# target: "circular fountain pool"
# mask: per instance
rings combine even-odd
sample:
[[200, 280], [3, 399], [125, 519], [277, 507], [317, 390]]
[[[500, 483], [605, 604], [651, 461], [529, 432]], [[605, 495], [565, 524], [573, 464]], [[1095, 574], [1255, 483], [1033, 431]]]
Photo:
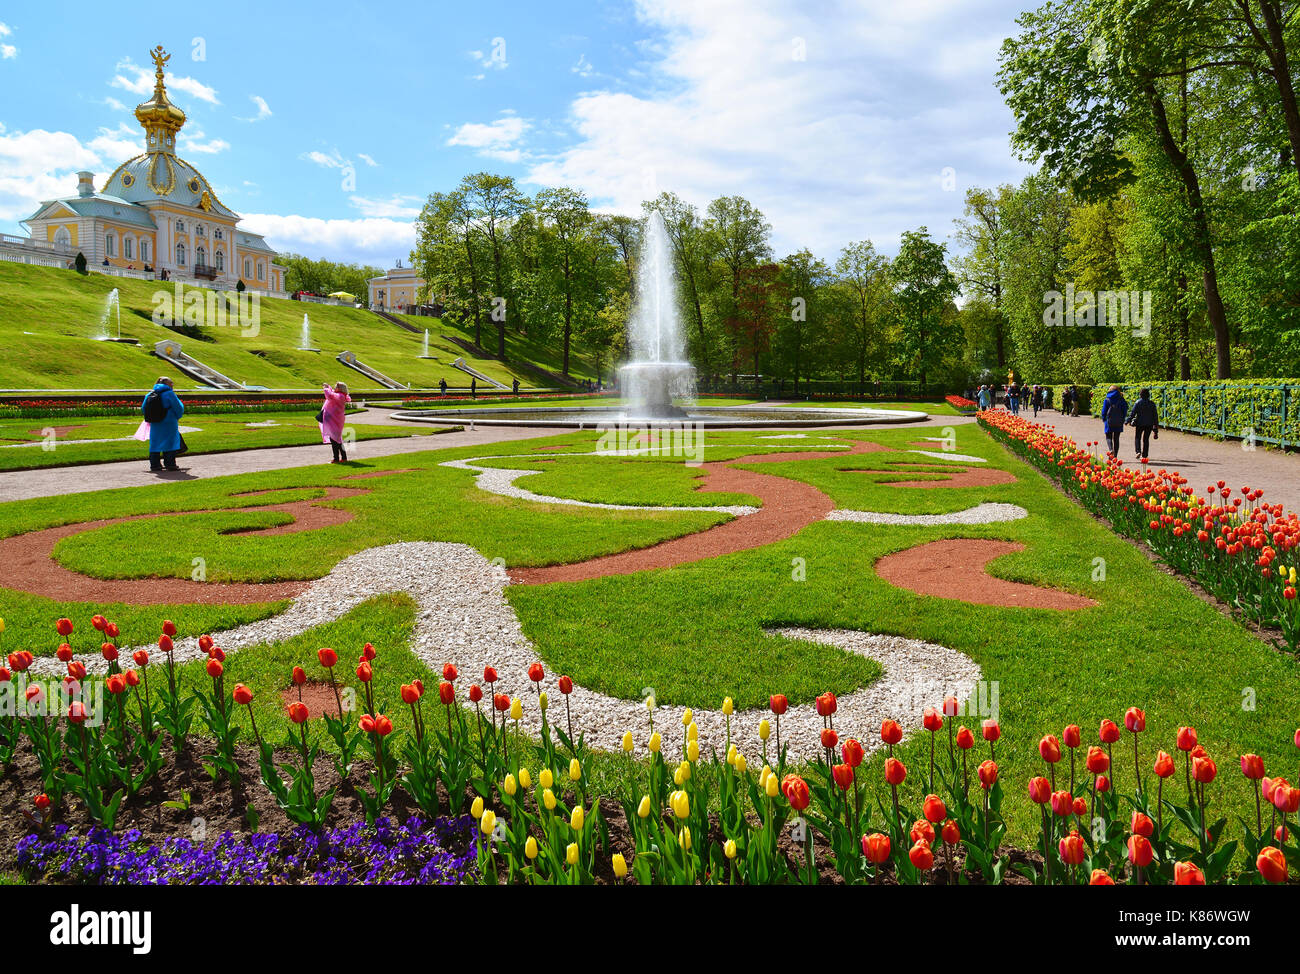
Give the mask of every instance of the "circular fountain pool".
[[926, 412], [861, 408], [815, 408], [768, 405], [713, 407], [684, 405], [677, 415], [642, 415], [633, 407], [505, 407], [499, 408], [402, 410], [391, 415], [396, 420], [433, 423], [473, 423], [486, 425], [579, 428], [626, 426], [669, 428], [686, 424], [723, 428], [792, 428], [866, 425], [917, 422], [929, 418]]

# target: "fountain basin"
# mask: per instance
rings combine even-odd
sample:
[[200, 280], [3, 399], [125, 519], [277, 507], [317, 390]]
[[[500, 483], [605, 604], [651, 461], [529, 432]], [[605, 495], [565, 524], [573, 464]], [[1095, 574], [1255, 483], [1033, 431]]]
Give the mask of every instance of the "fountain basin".
[[687, 424], [719, 429], [770, 428], [811, 428], [833, 426], [857, 426], [920, 422], [930, 418], [926, 412], [866, 408], [820, 409], [797, 407], [761, 406], [704, 407], [672, 406], [673, 414], [657, 414], [634, 407], [506, 407], [502, 408], [402, 410], [392, 414], [393, 419], [438, 424], [469, 422], [485, 425], [568, 428], [584, 428], [628, 426], [658, 428], [670, 428]]

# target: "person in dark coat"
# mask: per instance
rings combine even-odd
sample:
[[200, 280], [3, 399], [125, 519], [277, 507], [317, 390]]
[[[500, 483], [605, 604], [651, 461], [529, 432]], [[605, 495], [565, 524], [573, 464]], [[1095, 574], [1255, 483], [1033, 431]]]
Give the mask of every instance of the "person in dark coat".
[[1128, 412], [1128, 404], [1118, 386], [1111, 386], [1102, 403], [1101, 415], [1108, 451], [1112, 455], [1118, 458], [1120, 439]]
[[149, 396], [142, 403], [141, 412], [149, 422], [149, 461], [151, 471], [179, 470], [174, 458], [181, 451], [182, 439], [179, 430], [179, 421], [184, 413], [184, 407], [173, 389], [173, 380], [165, 376], [159, 378], [149, 395], [156, 394], [166, 412], [161, 419], [150, 419], [146, 407]]
[[1138, 401], [1134, 404], [1128, 418], [1128, 423], [1135, 427], [1135, 451], [1138, 459], [1144, 459], [1148, 457], [1150, 440], [1153, 434], [1158, 440], [1158, 409], [1150, 397], [1150, 390], [1145, 388], [1140, 390]]

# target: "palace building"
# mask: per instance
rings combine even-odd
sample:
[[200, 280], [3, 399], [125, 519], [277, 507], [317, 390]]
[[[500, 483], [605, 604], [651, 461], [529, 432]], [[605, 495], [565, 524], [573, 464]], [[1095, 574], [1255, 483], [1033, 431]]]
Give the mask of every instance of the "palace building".
[[240, 217], [221, 202], [208, 181], [194, 166], [176, 155], [176, 139], [187, 118], [183, 110], [168, 99], [163, 70], [170, 56], [159, 46], [151, 52], [157, 74], [152, 98], [136, 107], [134, 114], [145, 131], [145, 151], [121, 164], [97, 192], [92, 173], [81, 171], [75, 196], [42, 202], [35, 213], [23, 222], [32, 235], [24, 248], [47, 256], [36, 262], [69, 264], [78, 252], [84, 254], [89, 269], [126, 276], [186, 282], [221, 289], [244, 288], [272, 296], [285, 297], [285, 271], [262, 236], [239, 228]]
[[368, 279], [368, 300], [371, 307], [392, 312], [418, 314], [422, 304], [422, 300], [427, 291], [426, 283], [413, 268], [403, 267], [399, 259], [396, 267], [387, 271], [384, 275]]

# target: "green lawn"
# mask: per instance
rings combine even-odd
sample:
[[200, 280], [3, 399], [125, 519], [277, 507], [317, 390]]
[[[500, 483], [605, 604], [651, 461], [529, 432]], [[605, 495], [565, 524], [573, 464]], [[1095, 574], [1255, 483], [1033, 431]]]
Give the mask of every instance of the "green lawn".
[[[1026, 520], [974, 527], [891, 527], [831, 522], [815, 524], [784, 542], [680, 567], [576, 583], [509, 587], [506, 594], [549, 671], [567, 672], [581, 684], [630, 699], [651, 685], [662, 702], [712, 708], [727, 694], [741, 707], [762, 706], [770, 693], [784, 692], [798, 703], [827, 688], [843, 694], [876, 678], [878, 666], [830, 647], [771, 638], [763, 628], [778, 625], [852, 628], [936, 641], [971, 656], [995, 684], [1003, 736], [998, 752], [1015, 840], [1028, 841], [1038, 822], [1022, 783], [1042, 768], [1035, 745], [1041, 735], [1078, 722], [1091, 740], [1102, 717], [1118, 720], [1130, 704], [1147, 710], [1144, 762], [1160, 747], [1171, 751], [1177, 726], [1193, 724], [1227, 779], [1238, 754], [1253, 750], [1273, 769], [1293, 763], [1294, 705], [1300, 682], [1293, 662], [1202, 601], [973, 427], [961, 427], [956, 448], [1015, 474], [1016, 483], [986, 488], [912, 490], [887, 487], [877, 481], [906, 458], [882, 453], [765, 465], [761, 469], [817, 484], [844, 507], [910, 512], [954, 511], [985, 500], [1018, 503], [1032, 513]], [[722, 516], [701, 512], [619, 512], [532, 504], [478, 492], [471, 473], [436, 466], [443, 459], [489, 453], [531, 458], [499, 462], [545, 468], [525, 486], [560, 495], [629, 503], [697, 504], [692, 471], [669, 459], [562, 457], [542, 448], [562, 443], [576, 451], [593, 448], [593, 433], [568, 433], [553, 438], [402, 456], [365, 464], [374, 468], [418, 468], [416, 472], [364, 481], [371, 494], [333, 502], [358, 514], [347, 524], [317, 531], [259, 538], [220, 535], [233, 524], [268, 523], [268, 514], [187, 514], [73, 536], [57, 548], [63, 563], [105, 577], [189, 576], [192, 553], [206, 552], [210, 579], [264, 580], [317, 577], [347, 554], [398, 539], [460, 541], [513, 567], [564, 562], [647, 545], [720, 522]], [[993, 538], [1021, 542], [1026, 550], [993, 561], [996, 576], [1083, 593], [1100, 604], [1081, 611], [1010, 609], [919, 596], [879, 580], [871, 565], [885, 554], [942, 537]], [[302, 488], [264, 501], [273, 504], [335, 482], [348, 471], [326, 466], [204, 481], [3, 504], [0, 533], [146, 511], [222, 510], [259, 501], [231, 496], [251, 489]], [[420, 666], [404, 652], [411, 626], [409, 605], [394, 598], [374, 600], [338, 622], [327, 640], [348, 647], [371, 638], [404, 680]], [[57, 645], [50, 622], [61, 613], [84, 619], [98, 607], [65, 605], [37, 596], [0, 593], [0, 612], [10, 621], [5, 641], [47, 655]], [[275, 606], [120, 609], [128, 636], [156, 633], [158, 620], [169, 614], [185, 632], [216, 630], [278, 610]], [[291, 648], [246, 651], [232, 658], [234, 679], [248, 679], [269, 697], [327, 636], [319, 633], [298, 637]], [[754, 431], [709, 434], [708, 460], [789, 448], [794, 441], [762, 441]], [[1249, 791], [1237, 782], [1210, 790], [1211, 814], [1248, 812]], [[900, 447], [943, 428], [829, 433], [834, 441], [863, 437]], [[1131, 762], [1115, 752], [1119, 788], [1131, 786]], [[926, 743], [914, 739], [901, 752], [919, 770]], [[872, 736], [878, 728], [852, 727], [841, 732]], [[908, 802], [916, 797], [918, 774], [906, 784]], [[791, 572], [803, 560], [806, 576]]]
[[[6, 350], [3, 386], [13, 389], [84, 390], [144, 389], [167, 369], [152, 353], [156, 342], [175, 338], [186, 352], [237, 381], [277, 389], [317, 389], [322, 382], [346, 381], [354, 391], [374, 391], [384, 387], [334, 360], [344, 349], [354, 351], [360, 360], [396, 380], [420, 388], [436, 388], [441, 378], [453, 387], [468, 386], [471, 377], [450, 364], [461, 356], [474, 368], [508, 385], [517, 376], [522, 386], [538, 385], [533, 373], [489, 359], [477, 359], [442, 338], [438, 319], [411, 318], [418, 328], [430, 327], [430, 359], [422, 359], [423, 336], [399, 327], [366, 310], [269, 298], [260, 300], [258, 334], [246, 334], [235, 326], [202, 327], [203, 341], [152, 323], [156, 294], [172, 295], [172, 284], [75, 272], [0, 261], [0, 335]], [[96, 341], [108, 293], [119, 288], [122, 336], [139, 340], [139, 346]], [[311, 344], [321, 352], [299, 351], [303, 313], [311, 319]], [[200, 387], [187, 377], [177, 376], [178, 389]], [[117, 335], [117, 319], [110, 321], [110, 332]]]
[[[145, 443], [130, 439], [140, 424], [140, 417], [92, 417], [72, 415], [57, 418], [0, 420], [0, 470], [28, 469], [144, 458], [148, 451]], [[192, 455], [269, 447], [320, 444], [320, 432], [311, 410], [273, 412], [191, 413], [182, 418], [181, 425], [199, 430], [183, 434]], [[347, 424], [358, 440], [427, 435], [440, 431], [436, 426], [425, 431], [419, 428], [359, 423], [354, 415]], [[110, 439], [117, 442], [78, 442]]]

